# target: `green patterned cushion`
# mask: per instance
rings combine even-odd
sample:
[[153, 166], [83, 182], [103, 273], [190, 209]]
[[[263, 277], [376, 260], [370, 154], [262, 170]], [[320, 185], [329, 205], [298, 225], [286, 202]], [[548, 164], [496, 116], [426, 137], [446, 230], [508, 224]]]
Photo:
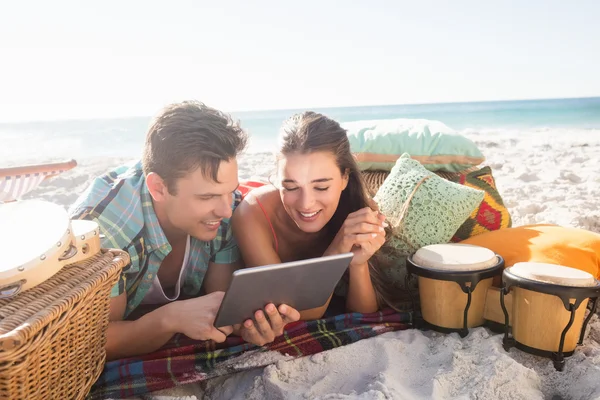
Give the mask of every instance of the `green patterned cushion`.
[[378, 203], [382, 213], [386, 216], [393, 229], [393, 235], [388, 241], [399, 253], [408, 255], [427, 245], [442, 243], [448, 243], [458, 229], [475, 209], [480, 205], [484, 197], [483, 191], [460, 185], [446, 180], [427, 170], [418, 162], [405, 153], [399, 158], [373, 199]]

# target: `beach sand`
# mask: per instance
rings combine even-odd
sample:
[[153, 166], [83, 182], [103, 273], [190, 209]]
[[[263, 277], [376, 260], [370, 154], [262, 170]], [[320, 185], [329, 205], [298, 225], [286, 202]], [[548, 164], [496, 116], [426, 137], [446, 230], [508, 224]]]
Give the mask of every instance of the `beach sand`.
[[[557, 373], [550, 360], [529, 355], [516, 349], [506, 352], [501, 345], [502, 336], [483, 328], [474, 328], [464, 340], [456, 334], [444, 334], [411, 330], [389, 333], [316, 355], [294, 360], [281, 360], [271, 365], [155, 394], [152, 398], [171, 399], [177, 398], [238, 399], [581, 399], [600, 399], [600, 320], [594, 315], [585, 341], [567, 361], [565, 371]], [[514, 226], [542, 223], [552, 223], [600, 232], [600, 131], [574, 131], [553, 129], [551, 133], [542, 131], [478, 131], [462, 132], [476, 142], [486, 157], [485, 165], [491, 166], [499, 190], [512, 216]], [[27, 196], [47, 199], [66, 206], [75, 200], [95, 176], [126, 160], [120, 159], [80, 159], [78, 167], [43, 185]], [[247, 154], [240, 159], [240, 178], [266, 178], [273, 168], [273, 155], [264, 154]]]

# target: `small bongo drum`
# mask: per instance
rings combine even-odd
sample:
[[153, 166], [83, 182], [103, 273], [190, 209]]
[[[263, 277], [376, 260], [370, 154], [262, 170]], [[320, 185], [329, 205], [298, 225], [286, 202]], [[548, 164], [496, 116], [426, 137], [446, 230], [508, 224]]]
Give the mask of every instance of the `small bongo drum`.
[[[564, 266], [544, 263], [523, 262], [506, 269], [503, 273], [503, 288], [500, 295], [501, 305], [505, 318], [504, 348], [508, 351], [513, 346], [532, 354], [550, 358], [554, 361], [555, 368], [560, 371], [564, 368], [564, 358], [572, 355], [577, 345], [583, 342], [586, 326], [595, 311], [597, 298], [600, 294], [600, 282], [587, 272]], [[504, 302], [504, 298], [513, 288], [512, 321], [509, 321], [509, 315]], [[591, 311], [584, 321], [588, 300], [591, 300]], [[512, 337], [509, 337], [509, 325], [512, 325]]]
[[462, 338], [467, 335], [469, 328], [483, 325], [485, 321], [483, 316], [487, 289], [492, 285], [492, 278], [501, 274], [504, 266], [504, 259], [487, 248], [472, 245], [451, 243], [453, 244], [439, 244], [422, 247], [407, 259], [407, 281], [412, 273], [418, 276], [419, 295], [422, 317], [426, 324], [433, 329], [444, 333], [458, 332]]

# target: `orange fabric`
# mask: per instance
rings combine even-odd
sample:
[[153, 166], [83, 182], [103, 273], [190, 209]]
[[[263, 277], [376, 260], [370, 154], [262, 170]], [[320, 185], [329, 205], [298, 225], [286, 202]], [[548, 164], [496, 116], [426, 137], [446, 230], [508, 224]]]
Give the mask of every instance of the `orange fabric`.
[[241, 193], [243, 198], [252, 190], [259, 187], [263, 186], [267, 183], [257, 181], [245, 180], [244, 181], [240, 181], [240, 183], [238, 189]]
[[588, 272], [598, 279], [600, 278], [600, 234], [581, 229], [563, 227], [554, 225], [532, 225], [519, 227], [502, 229], [477, 235], [459, 243], [476, 245], [488, 248], [505, 258], [505, 266], [509, 267], [518, 262], [540, 262], [567, 266]]

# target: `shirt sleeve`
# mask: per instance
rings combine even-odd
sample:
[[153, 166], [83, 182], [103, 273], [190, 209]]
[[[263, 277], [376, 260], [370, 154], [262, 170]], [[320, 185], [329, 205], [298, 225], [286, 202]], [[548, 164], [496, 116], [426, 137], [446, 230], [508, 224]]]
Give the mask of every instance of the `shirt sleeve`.
[[126, 275], [123, 271], [121, 273], [118, 280], [116, 284], [111, 288], [110, 297], [116, 297], [124, 293], [126, 289]]
[[[101, 221], [101, 216], [89, 202], [91, 197], [92, 197], [94, 185], [92, 185], [71, 207], [69, 210], [70, 218], [73, 220], [87, 220], [96, 222], [99, 225], [101, 233], [103, 230], [103, 225]], [[110, 297], [117, 297], [126, 291], [126, 276], [125, 271], [131, 266], [131, 262], [130, 265], [126, 266], [121, 272], [118, 280], [111, 289]], [[112, 237], [105, 236], [101, 241], [101, 248], [119, 248], [117, 244], [112, 239]], [[92, 200], [99, 202], [98, 198]], [[97, 179], [94, 183], [98, 183]]]
[[224, 245], [214, 256], [212, 261], [218, 264], [230, 264], [235, 262], [240, 259], [240, 252], [237, 243], [232, 236]]

